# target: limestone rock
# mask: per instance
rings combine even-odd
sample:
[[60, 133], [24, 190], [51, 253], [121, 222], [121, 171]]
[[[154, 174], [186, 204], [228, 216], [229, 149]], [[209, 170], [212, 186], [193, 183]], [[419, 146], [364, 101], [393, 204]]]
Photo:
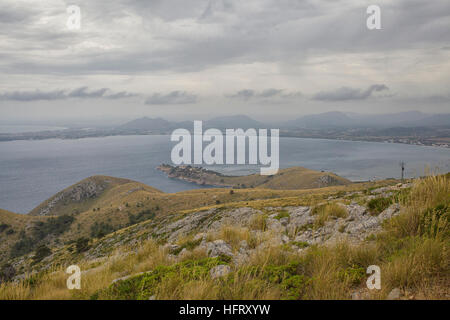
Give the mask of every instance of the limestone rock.
[[393, 288], [389, 294], [388, 293], [387, 300], [396, 300], [400, 299], [400, 297], [401, 293], [399, 288], [394, 288], [394, 290]]
[[226, 276], [227, 275], [230, 273], [231, 269], [228, 265], [220, 265], [213, 267], [210, 271], [210, 275], [212, 279], [214, 279]]
[[227, 244], [224, 240], [214, 240], [216, 241], [206, 243], [207, 252], [209, 257], [217, 257], [221, 255], [232, 257], [233, 255], [231, 248], [231, 246]]

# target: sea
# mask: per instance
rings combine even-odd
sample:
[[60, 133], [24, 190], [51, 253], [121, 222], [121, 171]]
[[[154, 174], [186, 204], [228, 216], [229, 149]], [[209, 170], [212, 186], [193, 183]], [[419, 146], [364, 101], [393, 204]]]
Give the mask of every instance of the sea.
[[[70, 140], [55, 139], [0, 142], [0, 208], [19, 213], [27, 213], [42, 202], [63, 189], [85, 178], [95, 175], [105, 175], [135, 180], [169, 193], [204, 187], [186, 182], [170, 179], [156, 168], [159, 164], [166, 163], [171, 164], [171, 151], [176, 142], [170, 142], [170, 136], [162, 135], [138, 135], [134, 136], [118, 136], [87, 138]], [[450, 173], [450, 149], [446, 148], [402, 144], [318, 139], [290, 138], [280, 138], [280, 168], [300, 166], [315, 170], [330, 171], [353, 181], [362, 181], [392, 178], [399, 178], [401, 174], [400, 162], [405, 162], [405, 177], [418, 177], [430, 172]], [[215, 165], [207, 168], [231, 175], [241, 175], [259, 172], [259, 167], [254, 165]]]

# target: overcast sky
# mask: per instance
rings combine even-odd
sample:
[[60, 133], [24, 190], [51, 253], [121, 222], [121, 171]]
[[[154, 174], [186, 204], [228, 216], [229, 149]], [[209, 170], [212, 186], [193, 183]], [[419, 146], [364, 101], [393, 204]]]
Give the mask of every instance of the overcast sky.
[[[431, 113], [446, 113], [450, 111], [450, 0], [244, 0], [114, 0], [103, 1], [83, 0], [64, 1], [54, 0], [1, 0], [0, 8], [0, 121], [16, 121], [70, 119], [129, 119], [141, 116], [160, 116], [172, 119], [189, 119], [226, 114], [247, 114], [259, 120], [291, 119], [300, 115], [336, 110], [348, 112], [381, 113], [414, 110]], [[381, 7], [381, 30], [368, 30], [366, 9], [371, 3]], [[67, 27], [68, 5], [78, 5], [81, 10], [81, 29], [72, 31]]]

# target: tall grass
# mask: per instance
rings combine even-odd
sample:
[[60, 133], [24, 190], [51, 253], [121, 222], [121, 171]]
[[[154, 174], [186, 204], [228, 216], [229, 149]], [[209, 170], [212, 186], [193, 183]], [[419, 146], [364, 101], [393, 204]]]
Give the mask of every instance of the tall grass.
[[[431, 176], [415, 182], [409, 195], [401, 198], [401, 214], [384, 223], [384, 231], [376, 236], [376, 240], [355, 244], [341, 242], [328, 246], [312, 246], [300, 253], [296, 252], [288, 245], [270, 245], [270, 238], [275, 235], [265, 229], [265, 223], [262, 214], [246, 227], [225, 225], [219, 230], [208, 235], [208, 240], [221, 239], [230, 244], [236, 253], [242, 240], [246, 240], [254, 250], [245, 265], [235, 266], [231, 261], [219, 262], [231, 265], [231, 273], [224, 278], [211, 279], [207, 265], [195, 265], [199, 261], [209, 261], [203, 249], [193, 247], [185, 256], [174, 258], [167, 249], [152, 241], [145, 241], [138, 247], [122, 247], [104, 262], [94, 266], [88, 262], [79, 262], [83, 270], [89, 270], [82, 275], [82, 290], [67, 290], [66, 285], [67, 276], [62, 267], [51, 270], [16, 283], [5, 283], [0, 285], [0, 299], [115, 299], [119, 298], [109, 289], [113, 279], [152, 270], [167, 270], [159, 280], [153, 283], [152, 293], [159, 299], [349, 299], [353, 291], [365, 288], [366, 270], [369, 265], [377, 265], [381, 268], [382, 290], [370, 292], [370, 298], [384, 299], [392, 289], [398, 287], [404, 292], [412, 292], [413, 298], [428, 299], [448, 298], [450, 283], [450, 211], [450, 176]], [[323, 225], [330, 219], [348, 216], [346, 209], [335, 203], [316, 206], [313, 211], [317, 216], [317, 226]], [[144, 292], [134, 292], [134, 296], [148, 298]], [[177, 265], [183, 272], [174, 272], [169, 268]], [[264, 242], [266, 246], [258, 246]]]
[[336, 203], [332, 202], [314, 207], [312, 211], [312, 214], [317, 216], [314, 225], [317, 228], [324, 226], [326, 222], [334, 218], [345, 218], [349, 215], [345, 207]]

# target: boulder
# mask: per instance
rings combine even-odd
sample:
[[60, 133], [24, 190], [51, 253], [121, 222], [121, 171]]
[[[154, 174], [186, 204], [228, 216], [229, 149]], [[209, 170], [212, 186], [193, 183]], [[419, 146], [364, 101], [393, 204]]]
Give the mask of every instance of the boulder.
[[232, 251], [231, 246], [227, 244], [224, 240], [214, 240], [216, 241], [206, 243], [206, 247], [208, 256], [211, 257], [217, 257], [221, 255], [232, 257], [233, 255]]
[[230, 273], [231, 269], [228, 265], [220, 265], [213, 267], [210, 271], [210, 275], [212, 279], [214, 279], [226, 276], [227, 275]]
[[388, 293], [387, 300], [396, 300], [400, 299], [401, 292], [399, 288], [394, 288], [394, 290], [393, 288], [389, 294]]

